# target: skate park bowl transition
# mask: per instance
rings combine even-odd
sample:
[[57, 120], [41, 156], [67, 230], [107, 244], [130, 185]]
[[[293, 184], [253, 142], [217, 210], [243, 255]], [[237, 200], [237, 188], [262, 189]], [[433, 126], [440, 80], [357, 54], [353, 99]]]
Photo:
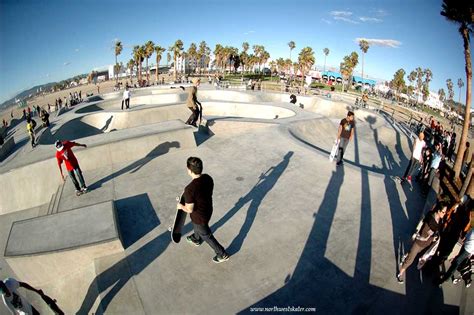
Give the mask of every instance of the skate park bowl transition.
[[[69, 111], [62, 116], [63, 123], [45, 131], [38, 140], [38, 144], [53, 146], [55, 139], [80, 139], [88, 144], [87, 155], [80, 149], [78, 153], [82, 168], [89, 169], [122, 159], [139, 159], [161, 144], [178, 142], [172, 148], [188, 148], [196, 146], [192, 128], [184, 125], [183, 121], [189, 116], [190, 112], [184, 103], [189, 93], [178, 90], [172, 92], [148, 95], [135, 94], [131, 101], [147, 105], [137, 105], [128, 111], [120, 111], [121, 93], [113, 93], [113, 97], [104, 94], [105, 101], [82, 105], [78, 110], [93, 106], [103, 106], [103, 111], [87, 114], [77, 114], [73, 111]], [[323, 154], [328, 154], [332, 146], [340, 119], [345, 117], [350, 106], [346, 103], [329, 100], [321, 97], [298, 96], [298, 104], [304, 105], [304, 110], [289, 103], [289, 94], [255, 92], [256, 93], [221, 90], [199, 90], [198, 95], [203, 104], [204, 116], [210, 117], [210, 131], [224, 131], [228, 129], [233, 132], [238, 129], [242, 132], [256, 126], [271, 126], [271, 124], [284, 124], [295, 139]], [[363, 165], [374, 170], [381, 167], [382, 161], [366, 160], [369, 155], [362, 153], [379, 149], [374, 143], [373, 137], [388, 138], [388, 143], [395, 144], [397, 140], [393, 129], [384, 127], [385, 120], [382, 116], [368, 111], [356, 110], [358, 140], [361, 144], [359, 153], [348, 150], [345, 158], [354, 163]], [[47, 185], [41, 180], [42, 176], [37, 176], [22, 183], [22, 189], [15, 189], [13, 193], [4, 190], [0, 192], [1, 205], [0, 214], [21, 210], [40, 204], [47, 203], [59, 184], [54, 180]], [[0, 175], [0, 183], [7, 187], [8, 183], [15, 182], [17, 178], [28, 178], [27, 174], [53, 174], [57, 166], [54, 160], [54, 148], [50, 148], [48, 157], [41, 161], [15, 169]], [[25, 190], [30, 191], [29, 198], [21, 198]], [[111, 154], [114, 149], [125, 154]], [[126, 143], [137, 151], [124, 147]], [[237, 124], [234, 118], [243, 118]], [[99, 153], [103, 154], [103, 158], [97, 158]], [[314, 113], [308, 119], [308, 112]]]

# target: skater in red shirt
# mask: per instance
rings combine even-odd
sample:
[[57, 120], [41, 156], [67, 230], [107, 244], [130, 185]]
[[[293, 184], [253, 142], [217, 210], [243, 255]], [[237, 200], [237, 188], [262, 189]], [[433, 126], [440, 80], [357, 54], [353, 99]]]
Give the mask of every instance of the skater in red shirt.
[[[76, 195], [79, 196], [82, 194], [87, 192], [87, 187], [84, 180], [79, 164], [71, 148], [75, 146], [88, 147], [84, 144], [80, 144], [75, 142], [67, 141], [63, 141], [57, 140], [55, 143], [56, 151], [57, 149], [56, 156], [61, 175], [63, 181], [65, 181], [61, 165], [64, 161], [67, 170], [76, 189]], [[78, 176], [79, 182], [76, 178], [76, 174]]]

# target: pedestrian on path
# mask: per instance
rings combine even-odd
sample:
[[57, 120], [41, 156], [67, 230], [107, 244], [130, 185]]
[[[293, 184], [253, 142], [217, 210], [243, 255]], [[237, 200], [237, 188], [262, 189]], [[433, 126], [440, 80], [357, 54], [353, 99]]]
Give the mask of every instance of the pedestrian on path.
[[406, 270], [413, 262], [419, 253], [430, 245], [439, 238], [439, 231], [441, 227], [443, 218], [447, 211], [447, 204], [444, 202], [439, 202], [435, 207], [433, 211], [427, 215], [425, 219], [422, 227], [419, 233], [416, 234], [414, 242], [408, 254], [402, 260], [397, 278], [399, 283], [403, 283]]
[[424, 133], [420, 132], [418, 137], [415, 141], [415, 143], [413, 149], [411, 158], [405, 172], [403, 177], [401, 178], [402, 182], [407, 181], [411, 184], [411, 181], [412, 177], [418, 168], [422, 165], [423, 161], [422, 157], [426, 144], [424, 140]]

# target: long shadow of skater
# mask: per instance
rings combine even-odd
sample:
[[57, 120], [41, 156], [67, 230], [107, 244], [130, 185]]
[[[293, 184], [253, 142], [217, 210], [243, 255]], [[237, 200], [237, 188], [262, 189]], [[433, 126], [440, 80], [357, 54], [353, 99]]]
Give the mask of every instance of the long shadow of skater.
[[237, 202], [220, 220], [213, 224], [212, 229], [215, 231], [231, 218], [246, 204], [250, 202], [249, 208], [248, 208], [245, 220], [238, 234], [227, 248], [228, 253], [232, 255], [236, 253], [241, 249], [242, 245], [250, 230], [256, 217], [259, 208], [263, 200], [269, 191], [271, 191], [276, 183], [287, 167], [292, 156], [295, 152], [291, 151], [286, 154], [281, 162], [275, 166], [270, 167], [266, 172], [261, 174], [258, 181], [252, 189], [244, 196], [240, 198]]
[[161, 155], [168, 153], [171, 148], [179, 148], [180, 144], [177, 140], [172, 142], [165, 142], [160, 144], [152, 150], [144, 157], [111, 174], [105, 177], [90, 185], [89, 188], [92, 190], [96, 189], [100, 187], [105, 183], [115, 178], [128, 172], [133, 173], [137, 172], [139, 170], [144, 166], [155, 158]]

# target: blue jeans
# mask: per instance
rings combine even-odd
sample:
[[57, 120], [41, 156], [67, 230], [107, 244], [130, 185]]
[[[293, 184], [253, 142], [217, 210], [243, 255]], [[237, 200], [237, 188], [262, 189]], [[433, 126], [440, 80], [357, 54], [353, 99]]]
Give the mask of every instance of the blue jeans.
[[200, 242], [204, 241], [209, 244], [210, 247], [214, 250], [217, 255], [221, 256], [225, 254], [225, 250], [224, 249], [214, 237], [210, 228], [207, 223], [203, 225], [195, 224], [193, 221], [194, 234], [190, 237], [194, 238], [195, 241]]
[[[77, 191], [81, 190], [81, 188], [86, 188], [85, 182], [83, 177], [82, 172], [79, 166], [78, 167], [72, 170], [73, 171], [68, 171], [70, 177]], [[79, 184], [78, 181], [75, 175], [77, 175], [77, 176], [79, 180]]]

